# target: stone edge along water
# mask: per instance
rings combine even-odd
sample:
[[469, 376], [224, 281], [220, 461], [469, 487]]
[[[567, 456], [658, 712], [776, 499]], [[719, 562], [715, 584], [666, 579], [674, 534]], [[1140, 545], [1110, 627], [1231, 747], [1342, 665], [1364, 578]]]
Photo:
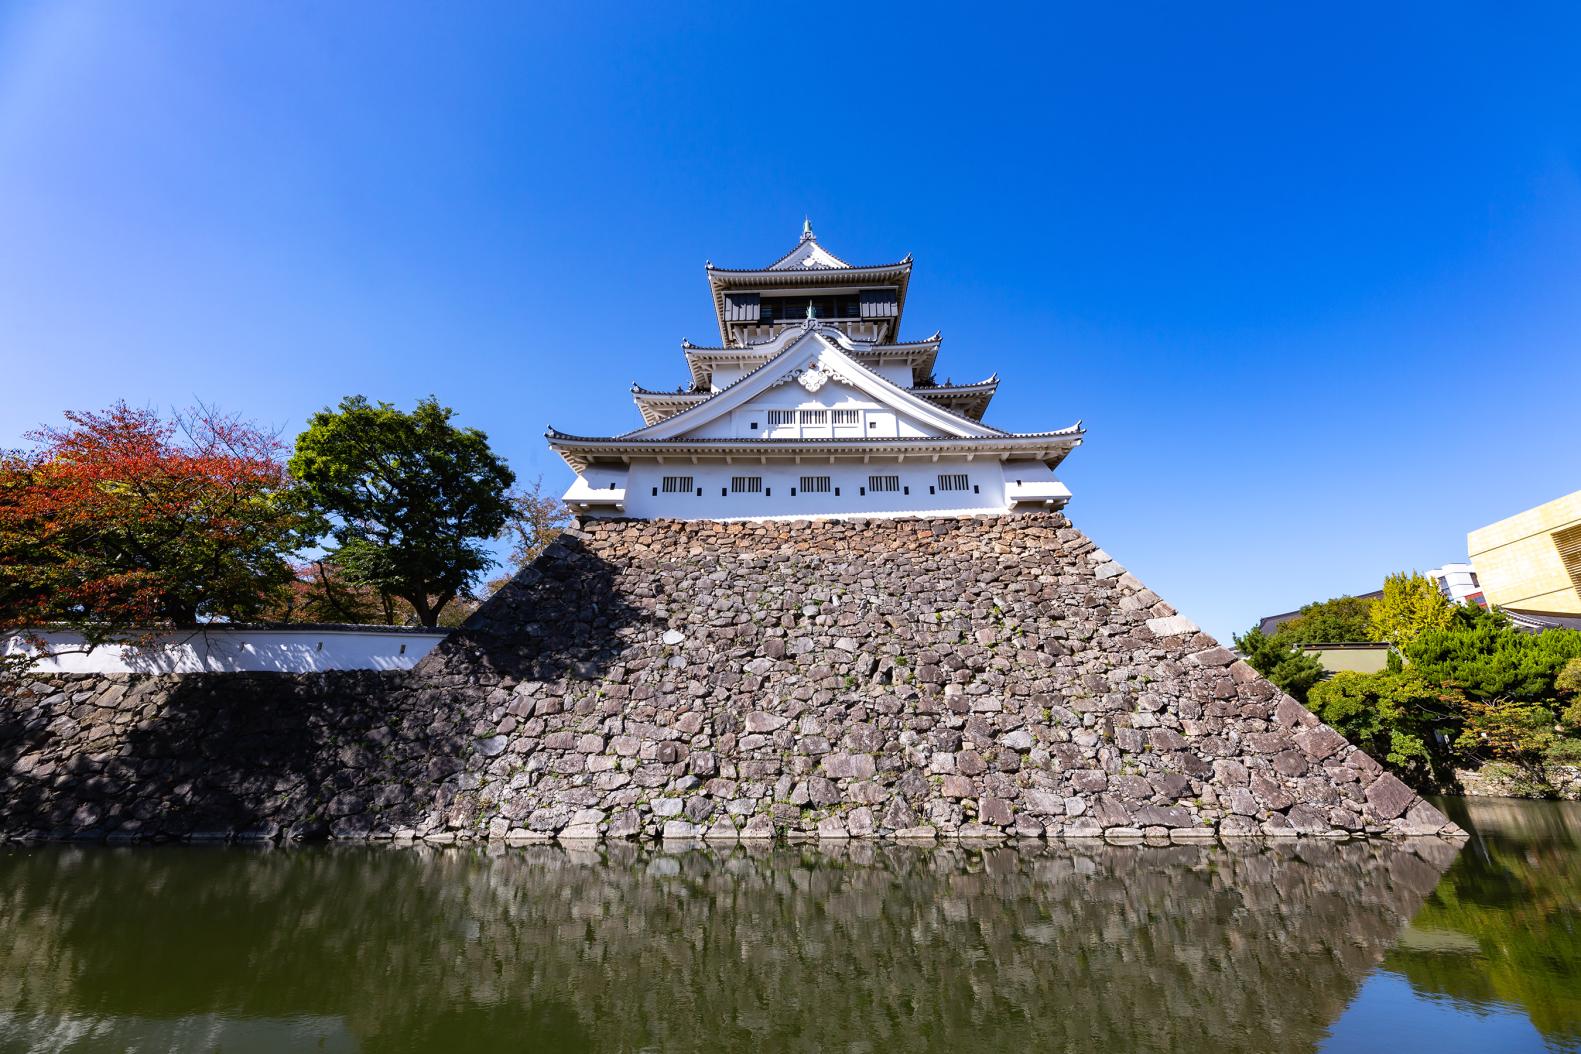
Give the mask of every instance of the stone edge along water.
[[1150, 591], [1057, 513], [939, 520], [711, 521], [591, 521], [559, 540], [411, 673], [48, 676], [8, 686], [0, 730], [0, 835], [14, 839], [361, 840], [519, 843], [598, 840], [1077, 839], [1189, 842], [1298, 837], [1461, 836], [1441, 813]]

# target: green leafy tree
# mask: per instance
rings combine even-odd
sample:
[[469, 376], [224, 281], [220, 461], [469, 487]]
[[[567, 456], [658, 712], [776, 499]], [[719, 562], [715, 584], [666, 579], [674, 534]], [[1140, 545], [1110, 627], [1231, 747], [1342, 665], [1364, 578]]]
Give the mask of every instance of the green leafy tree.
[[1234, 638], [1235, 645], [1247, 662], [1285, 692], [1300, 701], [1305, 701], [1310, 689], [1324, 677], [1325, 671], [1318, 659], [1299, 651], [1264, 634], [1256, 627]]
[[490, 448], [484, 432], [452, 424], [454, 412], [430, 396], [408, 414], [387, 403], [373, 404], [359, 394], [315, 414], [298, 440], [288, 467], [326, 518], [335, 543], [332, 555], [347, 580], [407, 601], [423, 626], [436, 626], [446, 605], [469, 593], [491, 561], [483, 543], [499, 534], [511, 510], [507, 494], [516, 477]]
[[[1313, 710], [1420, 790], [1448, 786], [1454, 767], [1478, 767], [1492, 763], [1512, 767], [1521, 784], [1540, 794], [1550, 790], [1549, 769], [1581, 760], [1581, 706], [1566, 702], [1573, 698], [1571, 663], [1581, 664], [1581, 632], [1559, 629], [1527, 634], [1500, 614], [1473, 607], [1455, 608], [1446, 626], [1424, 630], [1405, 645], [1389, 671], [1372, 675], [1342, 673], [1312, 689], [1308, 702]], [[1581, 667], [1576, 668], [1574, 683], [1581, 689]]]
[[1344, 596], [1305, 605], [1295, 617], [1280, 625], [1272, 636], [1280, 643], [1284, 645], [1361, 642], [1374, 640], [1371, 619], [1373, 599]]
[[1504, 615], [1469, 607], [1458, 610], [1447, 627], [1424, 631], [1401, 650], [1408, 665], [1432, 681], [1456, 686], [1472, 698], [1488, 701], [1500, 699], [1550, 704], [1562, 693], [1558, 678], [1571, 660], [1581, 658], [1581, 630], [1550, 630], [1531, 634], [1515, 628]]
[[1552, 708], [1537, 702], [1499, 698], [1492, 700], [1467, 699], [1463, 701], [1464, 726], [1455, 744], [1466, 757], [1480, 763], [1494, 761], [1516, 765], [1529, 785], [1545, 789], [1550, 755], [1562, 740]]
[[1581, 657], [1568, 659], [1556, 677], [1555, 686], [1557, 693], [1569, 701], [1562, 718], [1573, 734], [1581, 735]]
[[1460, 728], [1462, 697], [1412, 670], [1366, 674], [1346, 671], [1312, 687], [1307, 703], [1314, 713], [1352, 742], [1387, 765], [1414, 786], [1425, 789], [1447, 785], [1454, 777], [1448, 734]]
[[1387, 577], [1383, 589], [1383, 595], [1374, 602], [1370, 611], [1371, 639], [1389, 643], [1397, 648], [1403, 648], [1425, 631], [1448, 628], [1454, 620], [1455, 606], [1445, 598], [1433, 580], [1421, 574], [1400, 572]]

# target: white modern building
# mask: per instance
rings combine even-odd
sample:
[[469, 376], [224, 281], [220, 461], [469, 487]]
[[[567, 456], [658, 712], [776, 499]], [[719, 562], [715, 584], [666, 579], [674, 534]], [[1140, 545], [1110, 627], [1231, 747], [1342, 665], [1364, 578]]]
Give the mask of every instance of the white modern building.
[[730, 270], [707, 265], [721, 344], [705, 347], [682, 341], [690, 380], [672, 393], [632, 387], [644, 426], [617, 436], [580, 436], [551, 429], [546, 438], [579, 476], [563, 498], [580, 515], [644, 518], [743, 519], [854, 516], [961, 516], [1062, 508], [1071, 494], [1053, 471], [1084, 436], [1080, 425], [1038, 433], [1011, 433], [983, 424], [982, 417], [999, 384], [997, 375], [972, 384], [937, 384], [933, 373], [941, 335], [906, 341], [900, 334], [912, 262], [853, 266], [822, 247], [807, 223], [795, 248], [763, 269]]
[[1428, 571], [1427, 575], [1436, 582], [1442, 595], [1454, 603], [1488, 607], [1476, 571], [1470, 563], [1447, 563], [1442, 566]]

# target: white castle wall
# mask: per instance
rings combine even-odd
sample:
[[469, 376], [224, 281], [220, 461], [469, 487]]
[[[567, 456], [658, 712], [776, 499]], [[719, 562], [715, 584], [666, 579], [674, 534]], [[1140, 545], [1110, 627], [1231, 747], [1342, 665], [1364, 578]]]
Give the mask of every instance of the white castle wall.
[[[449, 633], [445, 630], [421, 630], [392, 627], [321, 627], [305, 626], [279, 629], [214, 627], [164, 634], [147, 647], [108, 644], [88, 649], [81, 634], [59, 631], [43, 632], [44, 654], [31, 668], [31, 673], [158, 673], [261, 672], [304, 673], [337, 670], [408, 670]], [[0, 655], [37, 654], [42, 650], [18, 637], [0, 638]]]
[[[907, 515], [963, 515], [1002, 512], [1007, 508], [1003, 469], [998, 461], [939, 460], [918, 462], [822, 465], [805, 462], [801, 465], [719, 464], [677, 465], [633, 464], [627, 478], [625, 516], [641, 518], [719, 519]], [[733, 477], [761, 477], [763, 493], [736, 493], [731, 490]], [[969, 486], [963, 491], [942, 491], [939, 485], [940, 475], [966, 474]], [[686, 493], [665, 493], [663, 479], [667, 476], [690, 476], [693, 484]], [[826, 493], [806, 492], [802, 487], [802, 476], [829, 476], [831, 489]], [[870, 485], [871, 476], [898, 476], [902, 490], [894, 492], [875, 491]], [[600, 473], [595, 467], [586, 474], [590, 482], [599, 482]]]

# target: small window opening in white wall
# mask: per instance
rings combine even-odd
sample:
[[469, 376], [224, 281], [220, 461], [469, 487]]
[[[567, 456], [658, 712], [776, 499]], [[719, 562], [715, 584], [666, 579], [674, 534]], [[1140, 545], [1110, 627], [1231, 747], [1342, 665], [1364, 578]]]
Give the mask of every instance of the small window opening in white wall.
[[830, 493], [832, 480], [830, 476], [801, 476], [800, 481], [800, 489], [807, 493]]
[[402, 655], [406, 654], [407, 646], [404, 642], [399, 647], [399, 654]]
[[730, 491], [734, 493], [762, 493], [763, 483], [762, 477], [754, 476], [732, 476]]
[[899, 475], [873, 475], [869, 477], [868, 489], [876, 493], [887, 492], [898, 492], [900, 488]]
[[316, 652], [322, 652], [323, 648], [323, 641], [318, 641], [316, 647]]
[[767, 422], [770, 426], [795, 424], [796, 414], [795, 410], [767, 410]]
[[859, 410], [838, 409], [833, 411], [833, 424], [838, 425], [850, 425], [859, 423]]
[[662, 482], [662, 489], [664, 493], [685, 493], [693, 490], [693, 476], [664, 476]]
[[822, 425], [828, 423], [828, 410], [802, 410], [800, 413], [800, 420], [803, 425]]
[[969, 477], [965, 474], [940, 474], [938, 485], [940, 491], [964, 491], [970, 488]]

